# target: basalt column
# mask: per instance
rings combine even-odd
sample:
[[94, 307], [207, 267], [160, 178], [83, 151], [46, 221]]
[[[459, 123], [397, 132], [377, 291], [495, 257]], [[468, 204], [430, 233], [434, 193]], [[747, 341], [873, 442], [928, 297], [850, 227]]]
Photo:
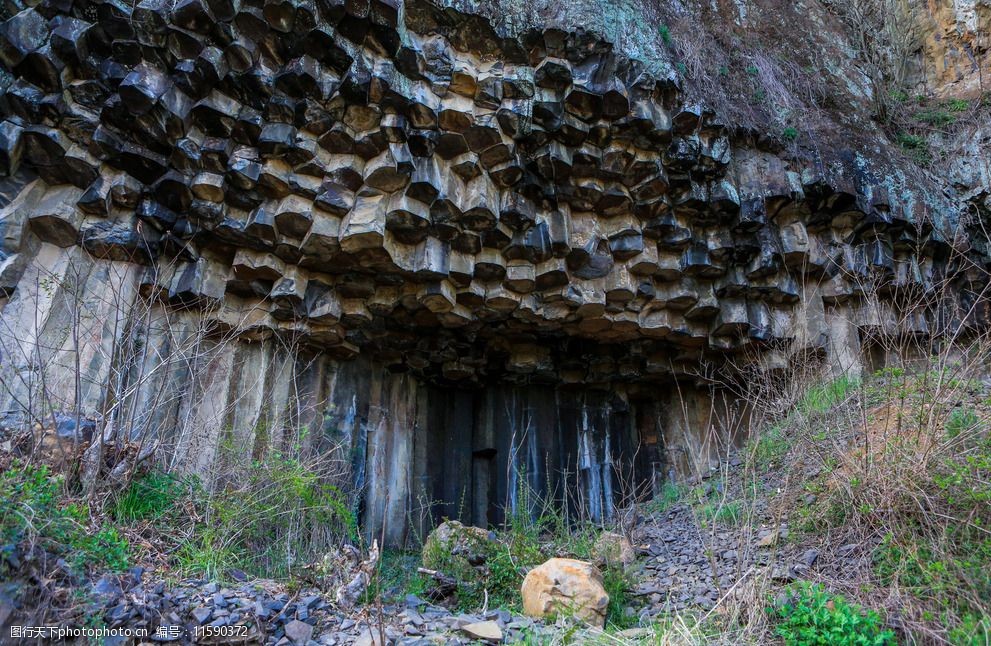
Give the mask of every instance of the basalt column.
[[[207, 475], [216, 470], [220, 447], [233, 444], [257, 456], [303, 438], [313, 451], [342, 450], [367, 531], [397, 543], [442, 516], [492, 523], [543, 498], [595, 518], [608, 516], [634, 486], [706, 467], [733, 438], [729, 424], [708, 419], [725, 395], [714, 388], [754, 369], [785, 365], [793, 351], [823, 355], [839, 372], [863, 369], [863, 335], [920, 336], [988, 325], [984, 275], [985, 249], [964, 244], [977, 220], [960, 221], [954, 195], [928, 175], [898, 166], [886, 141], [850, 148], [842, 134], [810, 151], [771, 145], [757, 133], [741, 131], [690, 95], [659, 33], [652, 3], [377, 0], [232, 0], [13, 2], [0, 15], [0, 305], [0, 401], [8, 427], [58, 424], [82, 416], [91, 432], [156, 437], [168, 466]], [[916, 312], [908, 303], [951, 275], [955, 283], [938, 304]]]

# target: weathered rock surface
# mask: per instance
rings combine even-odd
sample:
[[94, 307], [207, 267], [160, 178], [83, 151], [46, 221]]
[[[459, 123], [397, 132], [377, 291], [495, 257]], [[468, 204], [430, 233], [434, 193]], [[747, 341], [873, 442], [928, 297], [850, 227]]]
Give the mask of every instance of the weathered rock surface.
[[467, 566], [482, 564], [495, 545], [495, 537], [494, 533], [479, 527], [466, 526], [458, 521], [447, 520], [438, 525], [428, 536], [424, 543], [422, 551], [422, 562], [425, 568], [440, 568], [449, 559], [461, 560]]
[[991, 66], [991, 45], [988, 35], [991, 30], [991, 8], [985, 0], [962, 0], [958, 2], [940, 2], [928, 7], [921, 3], [910, 3], [907, 7], [909, 23], [906, 27], [908, 43], [919, 56], [906, 63], [908, 80], [924, 88], [933, 88], [938, 96], [977, 97], [987, 90], [987, 82], [982, 80]]
[[[870, 276], [923, 289], [948, 243], [943, 226], [953, 206], [923, 182], [898, 176], [858, 153], [845, 164], [824, 166], [735, 145], [725, 125], [702, 106], [679, 104], [676, 77], [656, 39], [638, 30], [622, 52], [610, 49], [605, 19], [586, 33], [569, 33], [599, 2], [562, 9], [537, 7], [526, 32], [495, 7], [481, 9], [498, 24], [422, 2], [363, 10], [341, 6], [225, 6], [221, 12], [195, 4], [170, 13], [156, 5], [87, 22], [82, 5], [64, 16], [27, 8], [4, 23], [1, 48], [18, 81], [5, 92], [10, 109], [5, 127], [10, 171], [23, 167], [41, 175], [43, 196], [9, 215], [43, 242], [63, 247], [82, 244], [102, 257], [128, 258], [158, 268], [141, 279], [141, 291], [184, 305], [235, 304], [254, 309], [251, 334], [297, 333], [305, 343], [346, 358], [362, 352], [430, 379], [465, 380], [616, 381], [659, 373], [652, 366], [792, 339], [801, 332], [795, 305], [812, 297], [836, 304], [856, 295], [858, 279]], [[570, 350], [587, 338], [626, 345], [609, 365]], [[808, 296], [801, 284], [810, 277], [831, 279], [823, 295]], [[443, 352], [409, 343], [402, 330], [411, 331]], [[69, 102], [45, 100], [71, 88]], [[141, 221], [133, 242], [126, 231]]]
[[539, 618], [558, 615], [572, 615], [594, 626], [604, 626], [609, 597], [603, 586], [601, 573], [590, 563], [573, 559], [554, 558], [530, 570], [524, 579], [521, 590], [524, 612], [531, 616]]
[[498, 624], [494, 621], [488, 620], [489, 621], [471, 623], [462, 627], [462, 631], [471, 638], [492, 643], [500, 643], [503, 639], [503, 633]]
[[[417, 500], [432, 500], [416, 524], [462, 513], [475, 524], [497, 521], [524, 459], [553, 474], [529, 472], [534, 489], [577, 471], [593, 518], [612, 513], [613, 470], [686, 469], [709, 443], [698, 440], [727, 396], [705, 381], [711, 373], [730, 380], [753, 366], [784, 366], [792, 349], [824, 354], [844, 369], [859, 370], [861, 340], [874, 333], [911, 337], [988, 325], [984, 249], [966, 246], [956, 196], [930, 176], [892, 162], [887, 144], [787, 152], [744, 135], [684, 91], [686, 81], [662, 42], [650, 3], [371, 2], [205, 2], [125, 4], [85, 0], [67, 5], [12, 4], [0, 28], [0, 174], [2, 354], [0, 407], [16, 426], [41, 416], [25, 403], [44, 401], [135, 437], [153, 434], [173, 464], [206, 474], [228, 427], [250, 454], [278, 445], [287, 429], [307, 426], [357, 455], [353, 486], [365, 494], [365, 531], [402, 544]], [[950, 277], [954, 287], [937, 306], [905, 316], [906, 302]], [[668, 404], [675, 396], [692, 400], [679, 418]], [[634, 466], [637, 444], [654, 453]]]

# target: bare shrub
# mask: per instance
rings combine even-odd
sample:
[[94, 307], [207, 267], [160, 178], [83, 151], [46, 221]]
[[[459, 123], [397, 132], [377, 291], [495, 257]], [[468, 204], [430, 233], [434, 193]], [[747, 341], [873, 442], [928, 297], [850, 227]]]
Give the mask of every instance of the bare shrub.
[[[7, 360], [0, 375], [0, 390], [17, 408], [7, 414], [12, 453], [23, 461], [52, 463], [65, 472], [63, 494], [85, 494], [94, 517], [113, 509], [122, 495], [144, 495], [131, 486], [149, 473], [195, 474], [197, 483], [175, 502], [188, 513], [163, 519], [169, 526], [144, 521], [124, 528], [139, 543], [158, 542], [163, 553], [176, 557], [180, 568], [222, 575], [233, 566], [277, 576], [291, 574], [303, 564], [356, 535], [349, 447], [314, 426], [325, 403], [306, 400], [300, 378], [310, 367], [293, 333], [269, 339], [274, 354], [282, 358], [288, 393], [283, 411], [260, 410], [258, 420], [237, 412], [264, 382], [245, 383], [238, 393], [221, 397], [211, 390], [217, 379], [232, 379], [229, 363], [243, 334], [250, 331], [251, 304], [219, 303], [203, 299], [178, 299], [155, 287], [178, 269], [167, 261], [151, 269], [66, 253], [64, 266], [51, 268], [38, 263], [33, 269], [36, 289], [7, 304], [3, 325], [18, 321], [24, 327], [0, 329], [0, 351]], [[261, 374], [243, 376], [243, 380], [264, 380]], [[57, 431], [77, 429], [65, 438]]]
[[883, 122], [889, 121], [893, 113], [895, 94], [903, 90], [912, 52], [915, 48], [913, 33], [913, 18], [908, 0], [826, 0], [825, 4], [841, 18], [863, 65], [872, 87], [872, 102], [875, 115]]

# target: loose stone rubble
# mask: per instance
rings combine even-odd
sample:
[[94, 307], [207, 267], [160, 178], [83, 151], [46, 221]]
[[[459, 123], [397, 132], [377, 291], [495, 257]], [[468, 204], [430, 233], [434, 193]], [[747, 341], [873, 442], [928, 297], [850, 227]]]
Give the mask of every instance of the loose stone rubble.
[[[757, 476], [744, 468], [740, 456], [733, 454], [711, 478], [697, 480], [693, 492], [667, 509], [645, 512], [635, 532], [639, 555], [630, 609], [644, 622], [678, 613], [711, 611], [718, 603], [752, 603], [767, 591], [797, 580], [814, 580], [844, 582], [870, 576], [873, 545], [859, 535], [854, 543], [826, 541], [816, 534], [793, 529], [782, 517], [782, 509], [774, 507], [776, 495], [787, 486], [781, 473], [767, 473]], [[726, 504], [741, 504], [740, 524], [707, 520], [699, 510], [704, 504], [719, 505], [721, 500]], [[817, 496], [807, 493], [789, 502], [786, 515], [794, 517], [792, 506], [800, 507], [815, 504]], [[811, 481], [820, 474], [817, 468], [803, 464], [804, 478]]]
[[[259, 643], [269, 645], [326, 646], [378, 642], [380, 630], [387, 643], [408, 645], [450, 643], [469, 643], [497, 633], [518, 640], [524, 631], [541, 631], [541, 625], [526, 617], [514, 617], [502, 609], [476, 615], [457, 614], [413, 596], [398, 604], [392, 603], [383, 606], [380, 614], [374, 605], [344, 610], [333, 605], [319, 589], [310, 588], [291, 593], [282, 586], [268, 580], [227, 586], [201, 580], [188, 579], [175, 586], [166, 586], [164, 582], [143, 582], [150, 577], [137, 570], [118, 577], [107, 575], [95, 583], [96, 603], [91, 612], [103, 612], [108, 627], [148, 628], [152, 636], [159, 626], [181, 628], [182, 636], [176, 639], [150, 637], [152, 643]], [[243, 639], [191, 639], [196, 631], [227, 626], [244, 626]]]

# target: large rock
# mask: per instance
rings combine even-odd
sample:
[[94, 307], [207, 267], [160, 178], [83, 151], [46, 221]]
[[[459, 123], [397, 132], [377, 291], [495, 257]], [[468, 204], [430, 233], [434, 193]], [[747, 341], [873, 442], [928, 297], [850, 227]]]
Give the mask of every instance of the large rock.
[[496, 540], [494, 533], [482, 528], [465, 525], [458, 521], [447, 520], [443, 522], [428, 535], [422, 550], [422, 564], [427, 568], [441, 570], [462, 569], [466, 566], [478, 566], [484, 564]]
[[603, 586], [602, 575], [593, 564], [575, 559], [553, 558], [533, 569], [526, 575], [521, 589], [524, 611], [528, 615], [539, 618], [561, 614], [572, 615], [600, 628], [604, 625], [609, 598]]

